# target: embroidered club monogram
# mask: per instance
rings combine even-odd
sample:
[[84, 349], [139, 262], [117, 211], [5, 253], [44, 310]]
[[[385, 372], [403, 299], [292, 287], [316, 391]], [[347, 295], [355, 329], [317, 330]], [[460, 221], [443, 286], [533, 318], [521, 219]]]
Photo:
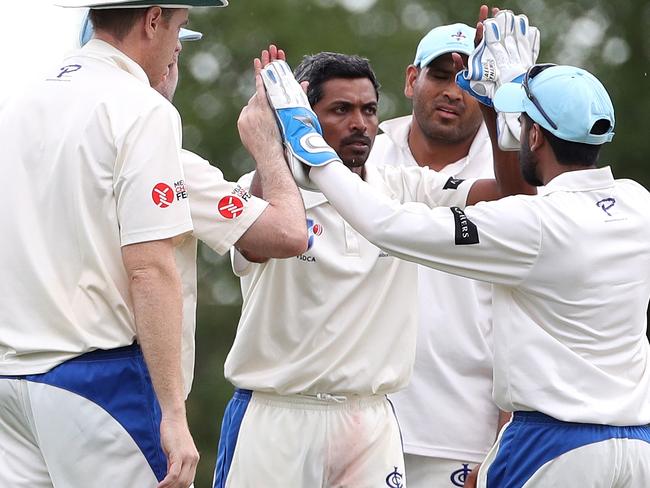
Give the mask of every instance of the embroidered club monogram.
[[402, 479], [403, 481], [403, 475], [399, 472], [396, 466], [393, 471], [386, 476], [386, 485], [391, 488], [403, 488]]
[[57, 76], [57, 78], [61, 78], [64, 77], [69, 74], [77, 71], [81, 69], [82, 67], [81, 65], [77, 64], [73, 64], [71, 65], [67, 65], [60, 68], [60, 72]]
[[450, 36], [458, 41], [462, 41], [461, 40], [466, 38], [466, 36], [459, 30], [457, 33]]
[[612, 214], [608, 211], [615, 205], [616, 201], [614, 198], [606, 198], [597, 202], [596, 205], [602, 209], [608, 216], [612, 216]]
[[221, 199], [218, 204], [218, 210], [221, 216], [227, 219], [234, 219], [240, 216], [244, 209], [244, 206], [242, 202], [238, 197], [234, 196], [226, 196]]
[[463, 487], [466, 480], [468, 476], [471, 471], [468, 466], [468, 464], [463, 463], [461, 468], [451, 473], [450, 480], [454, 486]]

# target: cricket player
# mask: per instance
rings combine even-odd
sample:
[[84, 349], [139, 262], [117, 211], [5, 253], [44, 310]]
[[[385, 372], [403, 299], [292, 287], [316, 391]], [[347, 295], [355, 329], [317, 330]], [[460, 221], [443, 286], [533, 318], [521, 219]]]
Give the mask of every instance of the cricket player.
[[[632, 180], [615, 180], [609, 167], [597, 168], [600, 148], [614, 137], [615, 113], [607, 91], [594, 75], [573, 66], [533, 65], [518, 82], [504, 83], [493, 95], [492, 103], [500, 113], [521, 113], [521, 167], [524, 178], [533, 185], [546, 185], [543, 195], [518, 195], [465, 208], [433, 208], [391, 200], [352, 174], [323, 147], [308, 175], [350, 225], [389, 254], [456, 275], [493, 283], [494, 329], [494, 400], [501, 409], [515, 412], [479, 471], [478, 487], [647, 487], [650, 483], [650, 348], [646, 334], [646, 312], [650, 295], [650, 192]], [[306, 124], [301, 138], [315, 144], [319, 134]], [[285, 143], [300, 146], [292, 137], [285, 137]]]
[[[176, 246], [175, 257], [181, 280], [183, 299], [183, 321], [182, 366], [185, 394], [189, 395], [194, 372], [197, 289], [196, 265], [198, 240], [202, 241], [219, 254], [225, 254], [234, 244], [248, 254], [265, 253], [275, 258], [293, 257], [305, 251], [307, 244], [307, 233], [302, 200], [282, 154], [265, 151], [265, 140], [261, 138], [254, 141], [258, 150], [255, 157], [260, 158], [256, 168], [262, 180], [261, 184], [266, 201], [253, 196], [238, 184], [225, 180], [221, 171], [196, 154], [182, 148], [180, 157], [185, 177], [185, 191], [189, 194], [190, 210], [194, 228], [192, 234]], [[153, 88], [172, 103], [177, 86], [179, 73], [178, 61], [182, 48], [179, 42], [167, 75]], [[90, 41], [95, 33], [90, 19], [87, 15], [82, 24], [80, 35], [81, 47]], [[197, 41], [203, 37], [202, 33], [182, 28], [179, 33], [179, 41]], [[272, 45], [261, 54], [266, 60], [275, 59], [285, 54]], [[242, 113], [241, 124], [251, 119]], [[270, 132], [269, 137], [277, 138], [278, 134]]]
[[151, 88], [166, 76], [175, 54], [180, 28], [187, 23], [189, 6], [222, 5], [226, 2], [158, 2], [153, 7], [139, 2], [97, 2], [92, 4], [71, 2], [67, 5], [90, 7], [97, 38], [70, 56], [44, 79], [4, 102], [0, 109], [0, 167], [10, 185], [5, 194], [11, 205], [0, 212], [0, 222], [4, 229], [2, 266], [4, 278], [0, 296], [0, 485], [15, 487], [189, 487], [194, 477], [198, 454], [187, 427], [181, 369], [181, 282], [174, 263], [175, 242], [193, 230], [181, 162], [180, 119], [173, 106]]
[[[460, 277], [418, 265], [418, 295], [419, 319], [414, 368], [410, 383], [405, 389], [391, 395], [402, 433], [408, 482], [411, 488], [462, 486], [473, 466], [482, 461], [493, 444], [499, 429], [509, 416], [500, 413], [492, 398], [492, 296], [490, 284]], [[405, 166], [425, 166], [439, 173], [460, 178], [494, 178], [491, 141], [477, 100], [462, 90], [455, 82], [456, 70], [451, 52], [459, 53], [466, 59], [474, 50], [475, 29], [461, 23], [435, 27], [420, 41], [412, 64], [406, 67], [405, 94], [412, 102], [412, 114], [383, 122], [378, 126], [384, 133], [378, 135], [368, 160], [367, 165], [399, 164]]]
[[[223, 417], [214, 487], [340, 487], [404, 487], [406, 482], [399, 428], [387, 395], [406, 386], [412, 369], [417, 323], [417, 267], [382, 251], [358, 234], [319, 192], [303, 191], [309, 234], [309, 250], [294, 259], [280, 260], [234, 252], [233, 268], [242, 278], [243, 308], [236, 336], [225, 365], [225, 375], [237, 389]], [[463, 181], [419, 167], [373, 168], [365, 165], [378, 128], [377, 109], [379, 84], [366, 59], [336, 53], [321, 53], [306, 57], [296, 69], [297, 79], [309, 82], [307, 96], [315, 109], [325, 138], [345, 162], [345, 170], [357, 180], [362, 178], [387, 197], [409, 202], [417, 200], [433, 206], [445, 203], [464, 207], [466, 202], [487, 196], [498, 197], [494, 180]], [[270, 96], [276, 102], [290, 105], [305, 96], [298, 85], [293, 93], [281, 87], [278, 79], [290, 72], [284, 63], [264, 79]], [[291, 134], [291, 124], [305, 121], [299, 115], [288, 120], [284, 130]], [[248, 132], [241, 137], [255, 139], [255, 132]]]

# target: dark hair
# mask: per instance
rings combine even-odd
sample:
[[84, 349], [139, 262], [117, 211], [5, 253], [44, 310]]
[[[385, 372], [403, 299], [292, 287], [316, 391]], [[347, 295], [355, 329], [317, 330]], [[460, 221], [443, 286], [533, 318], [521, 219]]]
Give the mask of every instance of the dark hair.
[[[558, 162], [563, 165], [574, 165], [593, 166], [597, 163], [602, 145], [597, 145], [567, 141], [556, 136], [539, 124], [544, 136], [549, 143]], [[605, 120], [599, 120], [593, 126], [592, 133], [596, 134], [606, 132], [609, 127], [609, 122]], [[526, 113], [522, 113], [526, 129], [530, 128], [534, 122], [532, 118]], [[606, 122], [608, 126], [603, 129], [601, 122]]]
[[301, 62], [294, 70], [294, 75], [299, 82], [309, 81], [307, 96], [312, 107], [323, 97], [322, 84], [334, 78], [345, 78], [349, 79], [366, 78], [372, 82], [378, 100], [380, 85], [368, 60], [360, 56], [329, 52], [323, 52], [304, 56]]
[[[119, 40], [123, 40], [125, 36], [129, 33], [138, 20], [143, 17], [150, 7], [143, 8], [123, 8], [101, 9], [91, 9], [89, 15], [91, 21], [95, 31], [102, 30], [108, 32]], [[173, 8], [162, 8], [162, 14], [164, 22], [169, 22], [173, 12]]]

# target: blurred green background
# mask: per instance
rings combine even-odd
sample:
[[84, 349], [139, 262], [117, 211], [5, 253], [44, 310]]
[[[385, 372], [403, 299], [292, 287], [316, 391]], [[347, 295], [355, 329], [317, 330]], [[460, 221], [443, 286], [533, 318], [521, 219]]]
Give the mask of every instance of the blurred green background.
[[[419, 39], [434, 26], [461, 21], [474, 26], [480, 1], [401, 0], [233, 0], [226, 9], [193, 9], [189, 26], [205, 34], [203, 41], [185, 43], [181, 58], [181, 80], [175, 102], [183, 118], [185, 147], [198, 153], [220, 168], [230, 180], [254, 168], [252, 162], [240, 145], [235, 125], [239, 112], [252, 93], [252, 59], [271, 42], [286, 50], [289, 63], [294, 67], [304, 54], [329, 51], [360, 54], [370, 59], [381, 82], [380, 116], [382, 120], [411, 112], [402, 92], [405, 67], [412, 61]], [[539, 61], [578, 65], [595, 73], [607, 87], [614, 102], [617, 117], [615, 142], [607, 146], [601, 158], [601, 165], [612, 164], [617, 176], [634, 178], [648, 187], [650, 183], [647, 156], [650, 145], [648, 132], [650, 107], [649, 84], [650, 37], [646, 34], [650, 21], [650, 3], [638, 0], [582, 0], [569, 2], [560, 0], [505, 1], [497, 6], [525, 13], [542, 32], [542, 48]], [[210, 487], [221, 418], [233, 388], [223, 379], [223, 363], [235, 333], [241, 302], [238, 281], [230, 271], [229, 260], [201, 245], [198, 267], [200, 281], [197, 340], [197, 361], [195, 381], [188, 405], [191, 428], [202, 456], [196, 480], [196, 488]]]

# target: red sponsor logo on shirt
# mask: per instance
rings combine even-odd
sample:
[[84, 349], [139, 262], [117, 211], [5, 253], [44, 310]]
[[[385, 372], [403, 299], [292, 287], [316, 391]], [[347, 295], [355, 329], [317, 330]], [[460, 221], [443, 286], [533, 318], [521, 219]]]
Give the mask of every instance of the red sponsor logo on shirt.
[[218, 204], [218, 211], [224, 218], [229, 219], [233, 219], [239, 217], [243, 211], [244, 206], [240, 198], [233, 196], [226, 196], [221, 199]]
[[166, 208], [172, 204], [175, 196], [174, 192], [170, 186], [164, 183], [159, 183], [155, 185], [152, 191], [152, 198], [156, 206], [160, 208]]

